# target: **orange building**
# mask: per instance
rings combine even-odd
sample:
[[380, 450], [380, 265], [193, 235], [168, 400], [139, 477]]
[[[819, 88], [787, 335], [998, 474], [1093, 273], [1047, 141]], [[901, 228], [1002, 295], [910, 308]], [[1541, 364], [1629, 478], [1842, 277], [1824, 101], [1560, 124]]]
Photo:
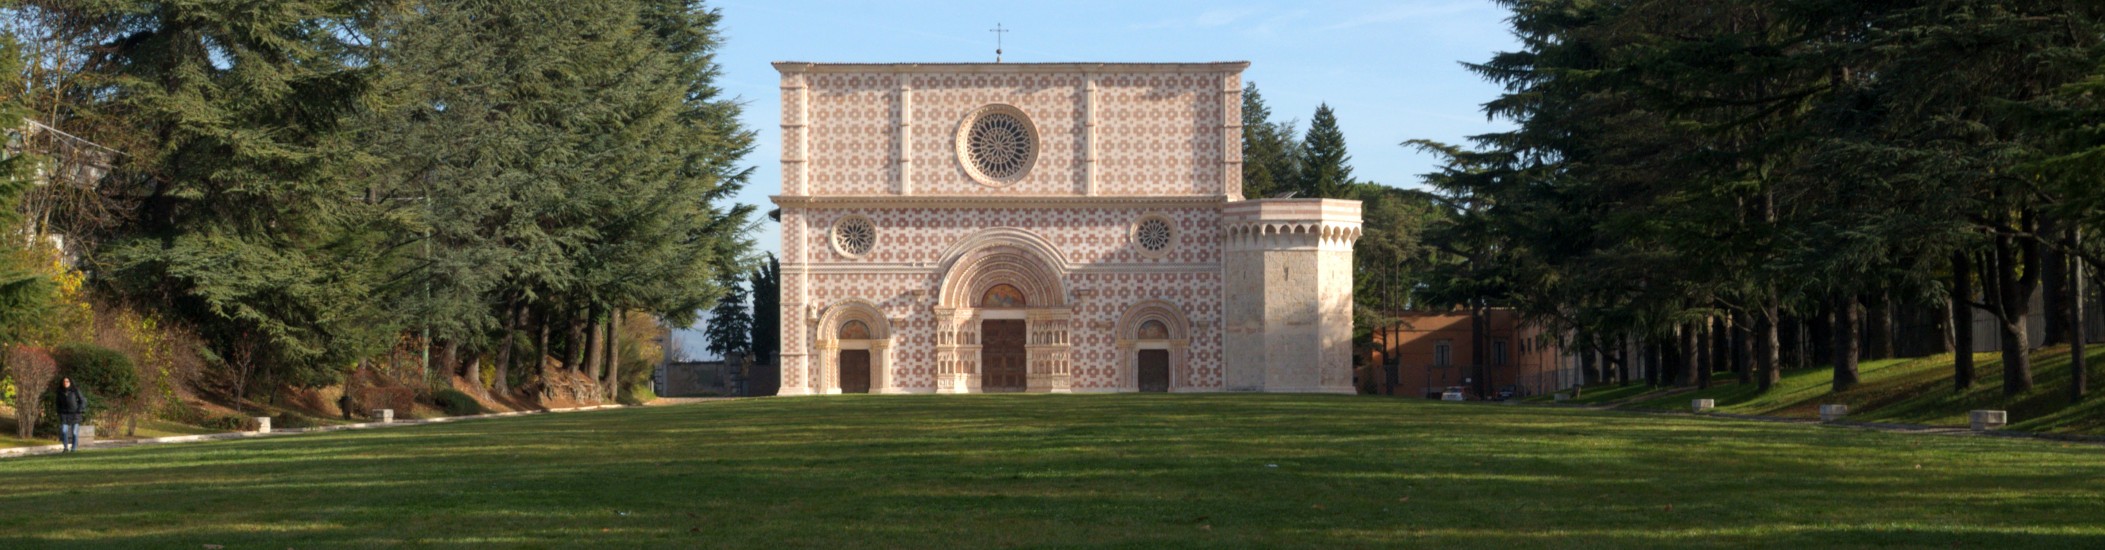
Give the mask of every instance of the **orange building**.
[[[1373, 330], [1370, 345], [1362, 348], [1354, 382], [1362, 393], [1416, 397], [1435, 397], [1447, 387], [1462, 386], [1469, 399], [1496, 397], [1501, 389], [1509, 389], [1519, 396], [1540, 395], [1576, 386], [1579, 373], [1576, 357], [1565, 354], [1550, 333], [1522, 321], [1514, 311], [1503, 309], [1489, 310], [1485, 357], [1480, 362], [1472, 353], [1472, 323], [1467, 312], [1438, 313], [1408, 312], [1396, 316], [1400, 321]], [[1481, 375], [1488, 382], [1480, 386], [1473, 380]]]

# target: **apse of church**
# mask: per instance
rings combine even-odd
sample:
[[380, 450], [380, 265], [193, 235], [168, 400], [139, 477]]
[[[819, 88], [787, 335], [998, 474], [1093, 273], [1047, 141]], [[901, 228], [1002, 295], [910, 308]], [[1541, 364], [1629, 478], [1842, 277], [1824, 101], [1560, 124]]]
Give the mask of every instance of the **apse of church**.
[[782, 394], [1209, 391], [1350, 392], [1351, 245], [1361, 231], [1357, 201], [1310, 199], [1243, 200], [1241, 189], [1240, 73], [1247, 63], [1103, 64], [833, 64], [782, 62], [782, 194], [775, 196], [782, 225]]

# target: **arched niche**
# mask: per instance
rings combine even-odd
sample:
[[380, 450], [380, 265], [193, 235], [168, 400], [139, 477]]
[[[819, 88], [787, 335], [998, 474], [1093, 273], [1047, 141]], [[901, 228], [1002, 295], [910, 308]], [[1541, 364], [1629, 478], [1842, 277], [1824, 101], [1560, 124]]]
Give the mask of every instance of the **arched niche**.
[[1168, 372], [1167, 391], [1177, 391], [1191, 386], [1188, 361], [1190, 334], [1190, 318], [1175, 304], [1161, 300], [1148, 300], [1129, 306], [1115, 328], [1120, 383], [1122, 391], [1138, 391], [1142, 390], [1141, 364], [1140, 359], [1143, 351], [1160, 350], [1167, 354]]
[[872, 393], [896, 393], [895, 380], [889, 371], [893, 332], [890, 322], [876, 304], [863, 299], [848, 299], [831, 305], [821, 314], [814, 330], [815, 372], [812, 377], [813, 393], [828, 394], [842, 394], [842, 360], [866, 352], [869, 371], [868, 391]]

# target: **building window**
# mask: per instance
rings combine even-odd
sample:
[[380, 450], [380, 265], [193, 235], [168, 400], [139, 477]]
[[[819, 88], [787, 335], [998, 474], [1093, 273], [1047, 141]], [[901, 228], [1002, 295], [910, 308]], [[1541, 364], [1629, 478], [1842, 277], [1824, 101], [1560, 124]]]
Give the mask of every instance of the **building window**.
[[1508, 363], [1507, 352], [1507, 344], [1506, 340], [1500, 339], [1493, 339], [1492, 344], [1491, 357], [1493, 365], [1505, 365]]
[[1039, 148], [1036, 128], [1019, 108], [998, 104], [984, 107], [971, 114], [960, 127], [957, 139], [958, 154], [967, 174], [981, 183], [991, 185], [1003, 185], [1014, 182], [1028, 173], [1034, 163]]
[[867, 217], [856, 215], [852, 215], [842, 219], [835, 224], [832, 230], [831, 241], [837, 252], [847, 257], [859, 257], [869, 252], [874, 245], [876, 236], [874, 226]]
[[1132, 235], [1133, 240], [1143, 255], [1154, 257], [1162, 256], [1170, 250], [1174, 242], [1175, 228], [1172, 222], [1166, 217], [1159, 214], [1153, 214], [1144, 217], [1134, 225]]
[[1434, 366], [1439, 367], [1446, 367], [1451, 365], [1451, 341], [1447, 340], [1441, 340], [1436, 343], [1434, 347]]

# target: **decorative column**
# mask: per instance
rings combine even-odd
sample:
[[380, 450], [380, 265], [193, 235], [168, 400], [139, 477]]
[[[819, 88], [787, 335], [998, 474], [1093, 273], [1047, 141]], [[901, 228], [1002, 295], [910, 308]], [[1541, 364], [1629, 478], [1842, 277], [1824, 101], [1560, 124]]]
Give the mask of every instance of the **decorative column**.
[[808, 75], [802, 72], [790, 72], [783, 75], [782, 91], [786, 114], [794, 116], [782, 124], [783, 138], [782, 162], [785, 194], [810, 195], [808, 171], [809, 147], [809, 98]]
[[[891, 338], [871, 341], [869, 351], [871, 358], [871, 392], [878, 394], [888, 394], [905, 393], [897, 387], [890, 371], [890, 363], [889, 359]], [[890, 326], [898, 326], [896, 323]]]
[[933, 309], [936, 326], [936, 351], [937, 371], [935, 377], [935, 392], [941, 394], [972, 393], [976, 388], [971, 382], [970, 373], [977, 371], [971, 368], [971, 362], [976, 362], [978, 349], [976, 335], [965, 328], [970, 313], [956, 308], [937, 307]]
[[840, 393], [838, 369], [839, 353], [838, 341], [831, 338], [822, 338], [817, 340], [815, 347], [816, 357], [812, 362], [815, 366], [814, 379], [815, 393], [831, 395]]
[[1083, 156], [1081, 170], [1083, 177], [1083, 195], [1093, 196], [1098, 194], [1097, 142], [1096, 115], [1098, 86], [1096, 74], [1084, 75], [1082, 134], [1083, 146]]
[[898, 111], [896, 167], [898, 181], [895, 193], [902, 195], [912, 195], [913, 160], [912, 109], [912, 87], [909, 82], [909, 74], [895, 74], [898, 86]]
[[1221, 146], [1221, 178], [1222, 192], [1227, 200], [1234, 201], [1242, 197], [1243, 153], [1242, 149], [1241, 86], [1239, 74], [1231, 72], [1222, 76], [1222, 88], [1220, 92], [1220, 112], [1222, 117]]
[[1031, 309], [1027, 313], [1027, 331], [1026, 352], [1027, 374], [1026, 391], [1034, 393], [1068, 393], [1071, 388], [1069, 329], [1072, 313], [1064, 308]]

